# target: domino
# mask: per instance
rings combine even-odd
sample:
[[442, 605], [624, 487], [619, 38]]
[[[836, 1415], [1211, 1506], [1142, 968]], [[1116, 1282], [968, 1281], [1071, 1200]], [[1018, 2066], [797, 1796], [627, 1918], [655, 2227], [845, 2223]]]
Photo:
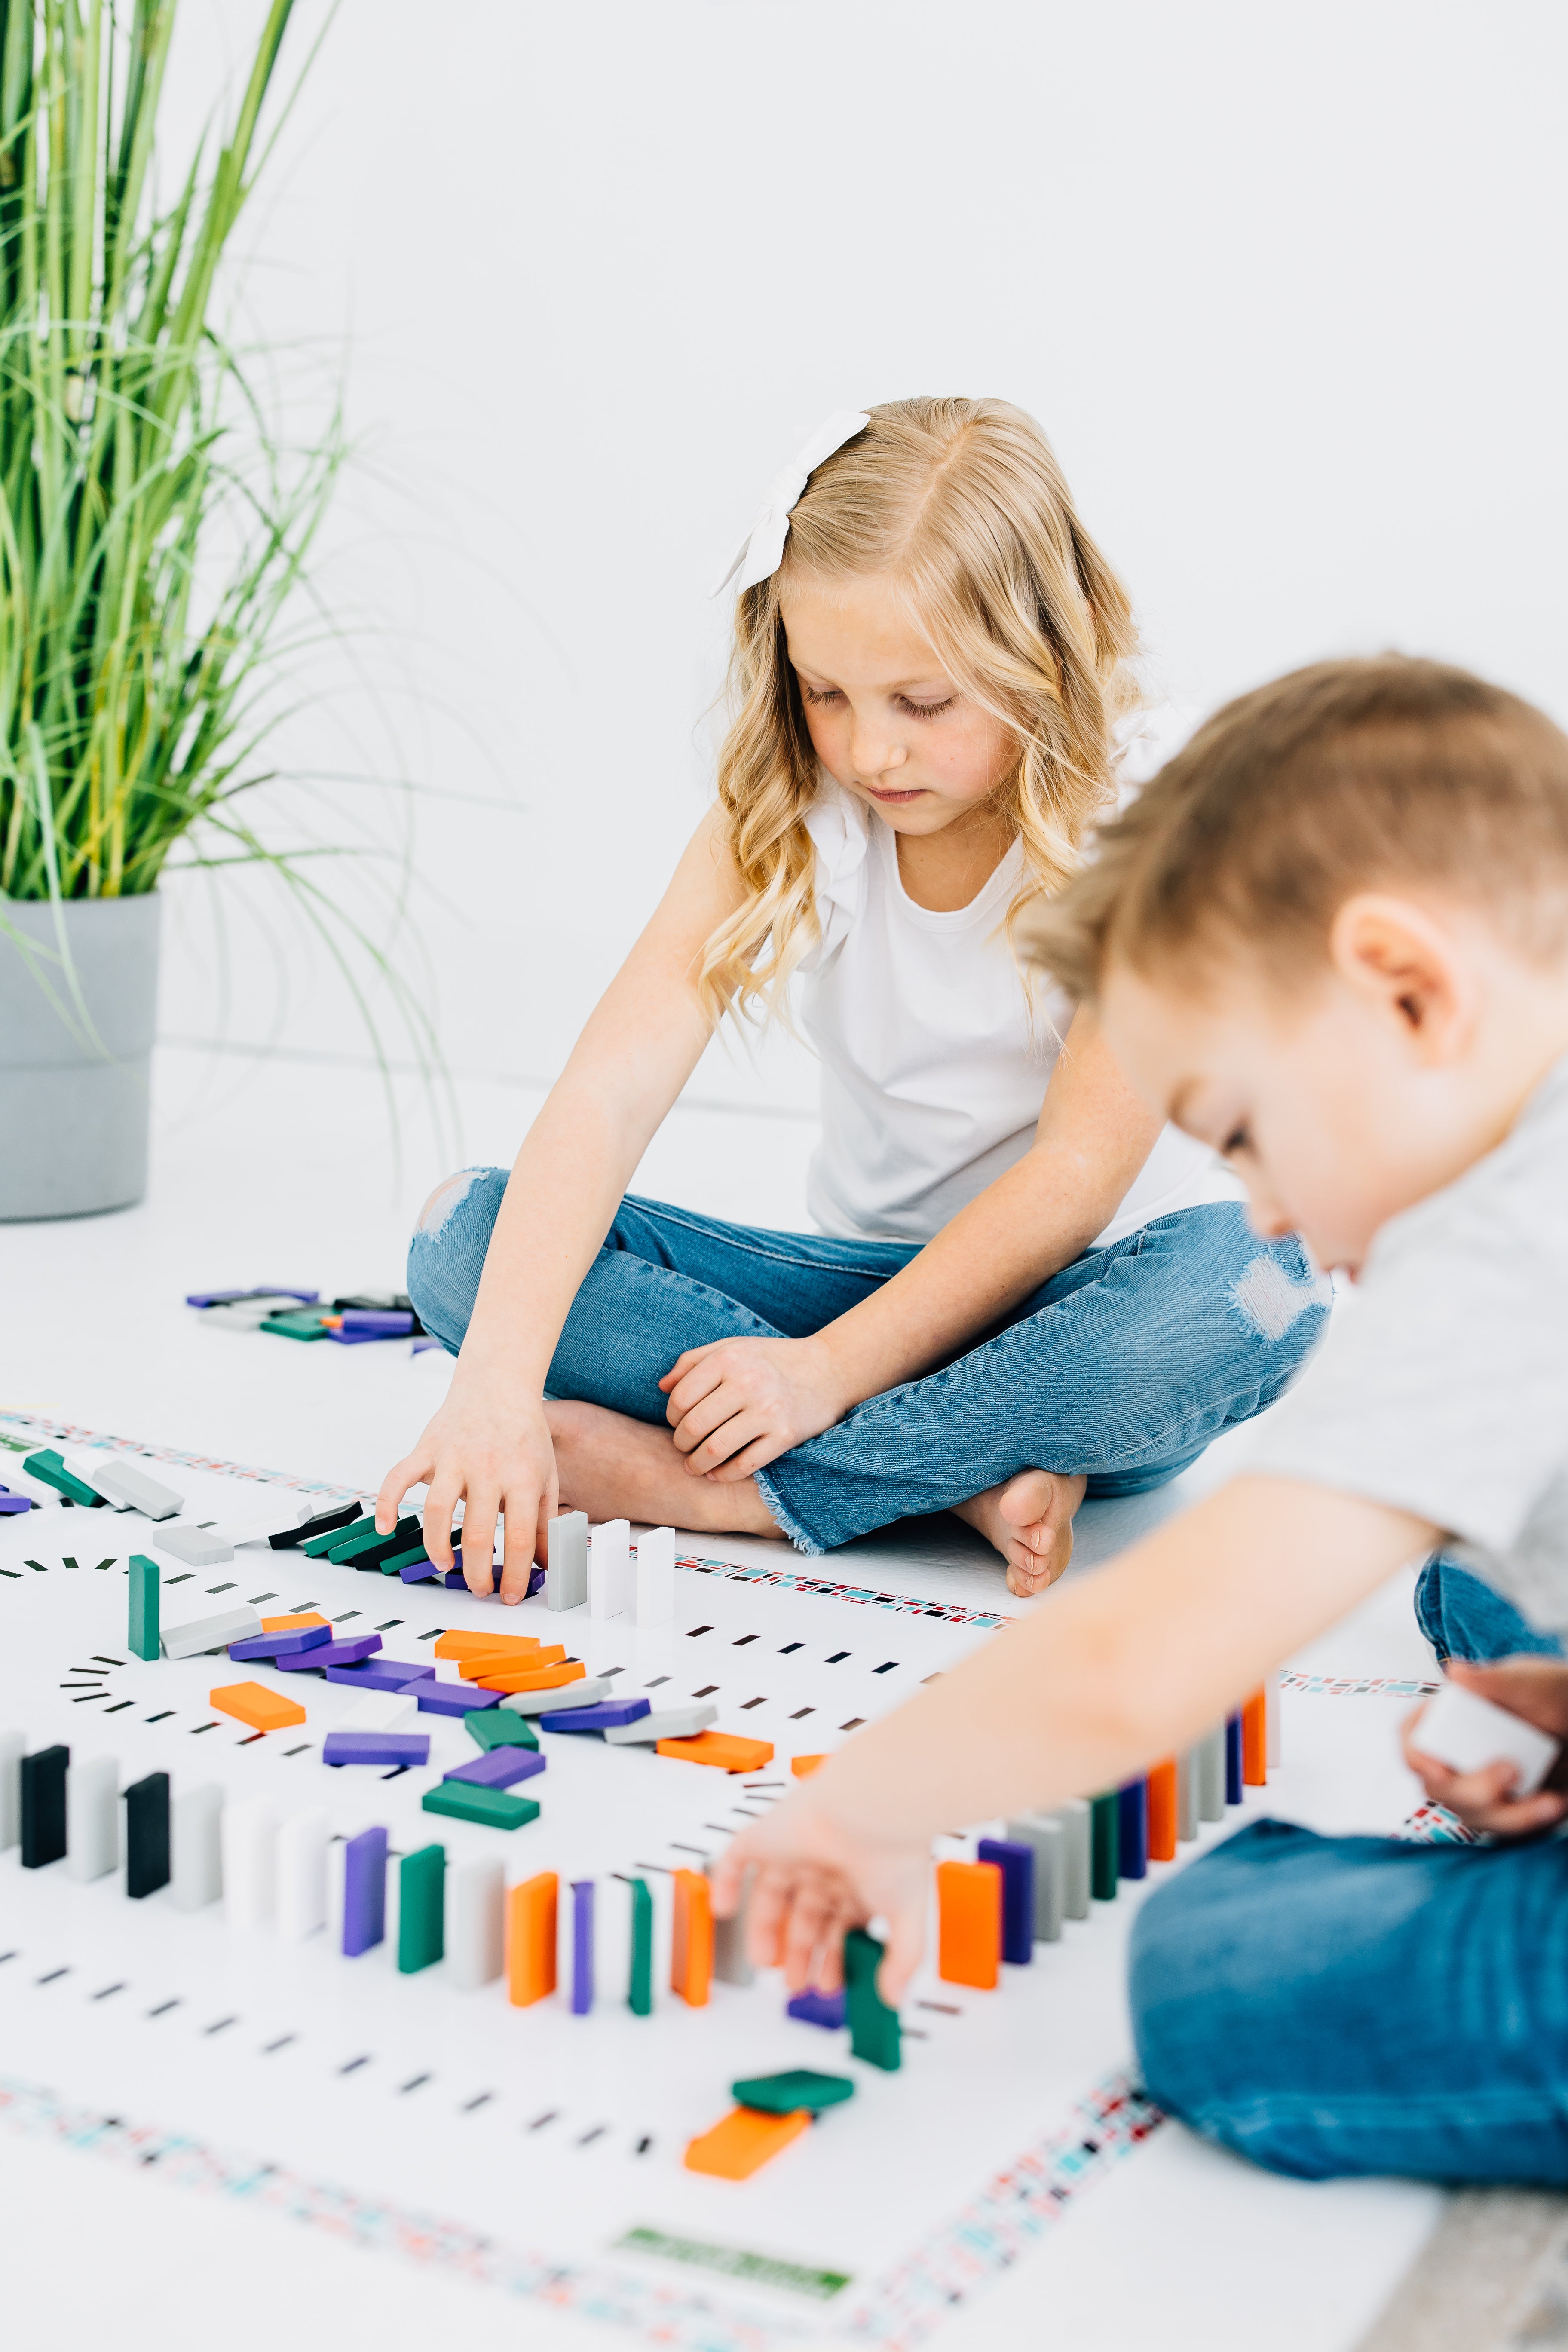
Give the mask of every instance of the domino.
[[1176, 1835], [1179, 1843], [1195, 1842], [1199, 1834], [1198, 1794], [1198, 1772], [1195, 1749], [1188, 1749], [1176, 1759]]
[[939, 1925], [937, 1973], [944, 1982], [991, 1990], [998, 1984], [1003, 1946], [1005, 1874], [998, 1863], [984, 1859], [974, 1862], [946, 1860], [936, 1866]]
[[426, 1678], [434, 1679], [434, 1667], [374, 1656], [363, 1662], [326, 1667], [325, 1677], [329, 1684], [339, 1684], [363, 1691], [400, 1692]]
[[1178, 1766], [1175, 1759], [1168, 1759], [1152, 1768], [1147, 1777], [1147, 1858], [1151, 1861], [1171, 1861], [1176, 1854], [1178, 1815]]
[[1460, 1772], [1473, 1772], [1499, 1760], [1511, 1761], [1519, 1769], [1511, 1795], [1518, 1800], [1537, 1793], [1560, 1752], [1559, 1743], [1521, 1718], [1458, 1683], [1447, 1681], [1422, 1712], [1412, 1741], [1418, 1750]]
[[1267, 1784], [1268, 1735], [1267, 1686], [1249, 1696], [1242, 1711], [1243, 1786], [1263, 1786]]
[[770, 2075], [742, 2079], [731, 2084], [731, 2094], [741, 2105], [766, 2113], [783, 2115], [806, 2110], [816, 2114], [853, 2097], [856, 2084], [849, 2078], [821, 2074], [811, 2070], [792, 2069]]
[[119, 1769], [111, 1758], [98, 1758], [68, 1767], [66, 1778], [68, 1874], [86, 1884], [113, 1872], [119, 1862]]
[[672, 1873], [673, 1905], [670, 1989], [691, 2008], [708, 2005], [713, 1962], [714, 1936], [708, 1882], [704, 1874], [683, 1869]]
[[121, 1454], [77, 1454], [65, 1457], [68, 1467], [91, 1486], [116, 1510], [134, 1509], [156, 1522], [176, 1517], [185, 1507], [184, 1497], [165, 1487]]
[[847, 1991], [844, 1987], [830, 1994], [822, 1992], [814, 1987], [808, 1987], [786, 2002], [786, 2015], [792, 2019], [830, 2031], [841, 2030], [847, 2022]]
[[509, 1745], [494, 1747], [485, 1754], [449, 1769], [443, 1776], [444, 1783], [504, 1790], [545, 1770], [548, 1759], [542, 1754], [526, 1747]]
[[18, 1843], [21, 1832], [21, 1764], [26, 1746], [25, 1735], [18, 1731], [0, 1732], [0, 1853]]
[[457, 1864], [450, 1874], [447, 1889], [447, 1914], [445, 1937], [447, 1970], [451, 1980], [462, 1990], [477, 1990], [500, 1977], [504, 1962], [504, 1871], [500, 1859], [479, 1858]]
[[511, 1888], [506, 1908], [506, 1962], [508, 1999], [513, 2006], [528, 2007], [554, 1991], [557, 1979], [557, 1936], [558, 1874], [546, 1870]]
[[334, 1640], [291, 1655], [279, 1655], [273, 1662], [278, 1671], [325, 1674], [330, 1667], [344, 1668], [359, 1664], [381, 1650], [383, 1639], [379, 1633], [371, 1633], [344, 1640]]
[[187, 1567], [195, 1568], [226, 1564], [234, 1559], [234, 1546], [216, 1530], [207, 1530], [184, 1522], [172, 1521], [161, 1525], [155, 1548], [169, 1554]]
[[155, 1771], [130, 1785], [123, 1793], [126, 1810], [126, 1893], [132, 1899], [142, 1899], [169, 1885], [171, 1872], [170, 1778], [166, 1772]]
[[[852, 2055], [886, 2071], [898, 2071], [901, 2065], [901, 2029], [898, 2012], [884, 2004], [877, 1990], [876, 1978], [885, 1947], [861, 1928], [848, 1930], [844, 1946], [845, 1991], [843, 2008], [850, 2028]], [[788, 2005], [791, 2015], [802, 2014], [795, 2003], [806, 1996], [799, 1996]], [[820, 2003], [833, 1997], [816, 1995]]]
[[1115, 1901], [1120, 1879], [1120, 1793], [1115, 1790], [1100, 1793], [1090, 1800], [1091, 1873], [1090, 1892], [1094, 1900]]
[[271, 1632], [228, 1644], [230, 1659], [238, 1662], [274, 1661], [286, 1657], [300, 1657], [314, 1650], [331, 1646], [330, 1627], [323, 1624], [288, 1631]]
[[325, 1927], [327, 1913], [328, 1819], [325, 1811], [313, 1808], [287, 1819], [279, 1829], [277, 1846], [277, 1912], [279, 1934], [287, 1940], [301, 1941]]
[[1088, 1920], [1090, 1911], [1092, 1872], [1092, 1816], [1088, 1800], [1071, 1799], [1054, 1810], [1051, 1816], [1061, 1823], [1064, 1836], [1063, 1916], [1069, 1920]]
[[41, 1449], [24, 1458], [22, 1466], [27, 1474], [79, 1506], [91, 1507], [101, 1507], [103, 1499], [95, 1490], [68, 1471], [58, 1453], [51, 1449]]
[[225, 1648], [230, 1641], [254, 1638], [261, 1633], [261, 1619], [253, 1606], [242, 1603], [217, 1607], [160, 1627], [163, 1654], [168, 1659], [182, 1659]]
[[221, 1850], [222, 1790], [210, 1783], [175, 1797], [171, 1812], [171, 1869], [172, 1900], [176, 1908], [189, 1913], [216, 1901], [223, 1892]]
[[673, 1622], [675, 1612], [675, 1537], [671, 1527], [646, 1529], [637, 1544], [634, 1585], [634, 1619], [639, 1630]]
[[40, 1868], [65, 1857], [67, 1850], [66, 1784], [69, 1758], [68, 1747], [58, 1744], [21, 1756], [20, 1822], [21, 1861], [23, 1869]]
[[435, 1843], [402, 1858], [399, 1868], [397, 1969], [401, 1974], [415, 1973], [439, 1961], [444, 1956], [444, 1885], [446, 1860], [444, 1846]]
[[456, 1780], [446, 1780], [424, 1794], [420, 1804], [425, 1811], [510, 1832], [538, 1819], [542, 1809], [536, 1801], [513, 1794], [510, 1790], [469, 1785]]
[[536, 1750], [539, 1747], [538, 1734], [527, 1718], [497, 1704], [491, 1712], [479, 1712], [483, 1698], [471, 1699], [469, 1710], [463, 1717], [465, 1729], [481, 1750], [488, 1752], [498, 1747], [511, 1745]]
[[481, 1709], [494, 1709], [500, 1705], [501, 1693], [479, 1689], [470, 1685], [454, 1684], [432, 1677], [409, 1686], [409, 1696], [416, 1696], [418, 1709], [434, 1713], [464, 1717]]
[[606, 1725], [604, 1735], [607, 1745], [634, 1745], [655, 1744], [664, 1738], [687, 1738], [696, 1737], [717, 1721], [718, 1709], [710, 1704], [700, 1702], [685, 1706], [649, 1713], [646, 1700], [643, 1713], [617, 1725]]
[[132, 1554], [129, 1563], [128, 1645], [132, 1654], [145, 1662], [156, 1662], [160, 1653], [160, 1571], [156, 1563], [143, 1555]]
[[1146, 1781], [1140, 1778], [1121, 1786], [1118, 1793], [1119, 1807], [1117, 1870], [1119, 1878], [1142, 1879], [1147, 1875], [1148, 1852], [1148, 1790]]
[[1060, 1939], [1062, 1927], [1066, 1836], [1063, 1822], [1050, 1816], [1032, 1813], [1006, 1822], [1006, 1840], [1028, 1846], [1034, 1857], [1034, 1916], [1032, 1933], [1034, 1941], [1054, 1942]]
[[748, 2179], [765, 2163], [811, 2126], [812, 2114], [805, 2110], [789, 2114], [768, 2113], [739, 2105], [718, 2125], [688, 2143], [682, 2162], [691, 2171], [733, 2181]]
[[587, 1555], [588, 1524], [585, 1512], [562, 1513], [547, 1524], [548, 1564], [545, 1580], [546, 1608], [554, 1612], [580, 1606], [587, 1601]]
[[343, 1909], [342, 1948], [344, 1957], [353, 1958], [381, 1943], [384, 1937], [386, 1866], [389, 1843], [387, 1830], [380, 1826], [369, 1828], [346, 1843], [343, 1860]]
[[1224, 1727], [1225, 1746], [1225, 1796], [1227, 1806], [1241, 1803], [1245, 1795], [1242, 1716], [1238, 1713], [1228, 1717]]
[[303, 1724], [307, 1719], [305, 1707], [260, 1684], [249, 1681], [213, 1687], [209, 1692], [208, 1704], [222, 1713], [228, 1714], [255, 1731], [263, 1733]]
[[270, 1805], [263, 1799], [250, 1799], [225, 1807], [221, 1815], [221, 1870], [226, 1915], [231, 1927], [254, 1930], [270, 1920], [275, 1911], [277, 1871], [277, 1825]]
[[406, 1766], [415, 1769], [428, 1764], [429, 1736], [407, 1732], [336, 1730], [328, 1734], [323, 1744], [322, 1761], [329, 1766]]
[[[712, 1916], [713, 1950], [713, 1974], [720, 1981], [744, 1988], [753, 1983], [755, 1972], [746, 1950], [746, 1927], [752, 1877], [748, 1872], [736, 1914], [727, 1919]], [[710, 1877], [713, 1864], [707, 1867]]]
[[334, 1729], [339, 1732], [357, 1732], [374, 1733], [404, 1731], [416, 1721], [418, 1706], [415, 1690], [405, 1691], [371, 1691], [360, 1699]]
[[638, 1722], [650, 1712], [647, 1697], [633, 1697], [549, 1711], [542, 1720], [545, 1728], [552, 1731], [581, 1734], [605, 1733], [612, 1729], [621, 1729]]
[[1226, 1731], [1222, 1724], [1198, 1743], [1194, 1750], [1198, 1820], [1204, 1823], [1224, 1821], [1226, 1808]]
[[626, 1613], [631, 1601], [631, 1569], [629, 1547], [629, 1522], [617, 1518], [588, 1530], [587, 1591], [589, 1612], [591, 1619], [606, 1619]]
[[268, 1538], [268, 1548], [273, 1549], [305, 1549], [318, 1538], [352, 1524], [359, 1518], [361, 1507], [357, 1500], [313, 1513], [303, 1522], [274, 1533]]
[[608, 1696], [614, 1686], [609, 1678], [584, 1678], [553, 1687], [518, 1690], [501, 1697], [500, 1704], [503, 1708], [526, 1717], [539, 1717], [563, 1707], [574, 1709], [596, 1703]]
[[595, 1881], [588, 1880], [572, 1882], [571, 1974], [570, 2005], [573, 2015], [588, 2015], [592, 2011], [595, 1989]]

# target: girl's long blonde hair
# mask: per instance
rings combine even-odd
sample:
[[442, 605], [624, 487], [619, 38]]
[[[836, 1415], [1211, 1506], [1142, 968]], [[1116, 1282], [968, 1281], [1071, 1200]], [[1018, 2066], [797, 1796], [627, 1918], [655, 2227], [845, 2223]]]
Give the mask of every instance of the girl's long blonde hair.
[[791, 971], [816, 937], [813, 846], [804, 820], [817, 793], [819, 772], [785, 638], [780, 600], [791, 582], [885, 573], [954, 683], [1010, 729], [1019, 755], [996, 800], [1023, 848], [1026, 878], [1006, 916], [1008, 936], [1026, 905], [1059, 887], [1077, 867], [1083, 835], [1111, 800], [1118, 724], [1140, 699], [1131, 665], [1138, 643], [1127, 592], [1081, 524], [1057, 459], [1037, 424], [1003, 401], [919, 398], [879, 404], [853, 440], [815, 469], [794, 512], [780, 570], [740, 596], [728, 689], [732, 716], [717, 770], [725, 839], [749, 892], [746, 903], [707, 940], [697, 985], [710, 1017], [778, 1011]]

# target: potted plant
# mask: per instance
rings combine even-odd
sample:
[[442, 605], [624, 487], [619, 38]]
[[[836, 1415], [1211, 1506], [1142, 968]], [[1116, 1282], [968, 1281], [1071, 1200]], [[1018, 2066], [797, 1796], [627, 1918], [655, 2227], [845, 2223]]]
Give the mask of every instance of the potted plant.
[[160, 875], [172, 849], [193, 837], [203, 858], [277, 857], [236, 810], [236, 795], [263, 780], [256, 758], [270, 719], [262, 678], [342, 456], [337, 428], [285, 466], [259, 436], [239, 362], [214, 320], [218, 265], [265, 157], [258, 131], [293, 0], [272, 0], [231, 129], [215, 156], [203, 147], [161, 203], [154, 193], [155, 128], [176, 0], [20, 0], [0, 5], [0, 1220], [79, 1213], [132, 1203], [145, 1190], [149, 1071], [158, 970]]

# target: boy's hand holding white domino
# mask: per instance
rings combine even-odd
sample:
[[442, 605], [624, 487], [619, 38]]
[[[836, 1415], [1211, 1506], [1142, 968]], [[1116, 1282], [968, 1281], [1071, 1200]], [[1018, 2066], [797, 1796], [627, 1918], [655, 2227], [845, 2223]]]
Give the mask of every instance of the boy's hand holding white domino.
[[[1509, 1838], [1537, 1834], [1559, 1822], [1568, 1811], [1568, 1758], [1544, 1754], [1538, 1734], [1557, 1744], [1568, 1739], [1568, 1664], [1539, 1655], [1523, 1655], [1482, 1665], [1454, 1660], [1447, 1668], [1450, 1688], [1412, 1713], [1402, 1728], [1405, 1759], [1420, 1779], [1429, 1799], [1445, 1806], [1473, 1830]], [[1453, 1706], [1466, 1694], [1514, 1719], [1488, 1725], [1474, 1708]], [[1444, 1754], [1433, 1754], [1422, 1744], [1424, 1724]]]

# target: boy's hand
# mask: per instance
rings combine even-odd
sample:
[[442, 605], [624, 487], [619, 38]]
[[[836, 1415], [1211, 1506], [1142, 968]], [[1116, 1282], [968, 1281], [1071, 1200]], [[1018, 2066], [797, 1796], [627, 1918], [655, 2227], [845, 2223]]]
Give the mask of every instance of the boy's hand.
[[717, 1483], [739, 1482], [779, 1455], [835, 1424], [847, 1409], [825, 1349], [813, 1339], [734, 1338], [686, 1351], [658, 1384], [668, 1396], [667, 1416], [690, 1475], [711, 1475]]
[[460, 1538], [465, 1581], [476, 1596], [489, 1596], [494, 1588], [491, 1569], [496, 1520], [504, 1514], [506, 1551], [499, 1586], [503, 1601], [519, 1602], [526, 1598], [532, 1566], [545, 1559], [546, 1526], [558, 1508], [558, 1483], [552, 1444], [541, 1399], [510, 1408], [480, 1395], [470, 1400], [462, 1390], [459, 1372], [444, 1404], [432, 1419], [415, 1448], [387, 1474], [376, 1498], [376, 1526], [390, 1532], [408, 1487], [424, 1481], [423, 1533], [427, 1557], [443, 1572], [452, 1567], [450, 1532], [458, 1501], [465, 1507]]
[[[1544, 1787], [1532, 1797], [1516, 1801], [1510, 1794], [1518, 1778], [1518, 1767], [1501, 1759], [1476, 1771], [1462, 1774], [1421, 1751], [1419, 1730], [1425, 1705], [1406, 1718], [1402, 1727], [1405, 1759], [1421, 1780], [1428, 1798], [1451, 1811], [1470, 1829], [1509, 1838], [1536, 1834], [1558, 1822], [1568, 1810], [1568, 1749], [1552, 1767]], [[1523, 1655], [1482, 1665], [1454, 1659], [1447, 1670], [1451, 1679], [1562, 1741], [1568, 1741], [1568, 1664], [1538, 1655]]]
[[847, 1832], [814, 1793], [802, 1790], [784, 1801], [764, 1820], [738, 1836], [719, 1861], [713, 1878], [713, 1908], [721, 1918], [736, 1912], [747, 1871], [754, 1872], [748, 1912], [747, 1949], [756, 1966], [782, 1966], [791, 1992], [809, 1985], [829, 1993], [842, 1983], [842, 1940], [847, 1928], [884, 1917], [889, 1930], [886, 1953], [879, 1973], [879, 1991], [889, 2005], [897, 2006], [921, 1957], [925, 1936], [930, 1852], [922, 1843], [874, 1841]]

